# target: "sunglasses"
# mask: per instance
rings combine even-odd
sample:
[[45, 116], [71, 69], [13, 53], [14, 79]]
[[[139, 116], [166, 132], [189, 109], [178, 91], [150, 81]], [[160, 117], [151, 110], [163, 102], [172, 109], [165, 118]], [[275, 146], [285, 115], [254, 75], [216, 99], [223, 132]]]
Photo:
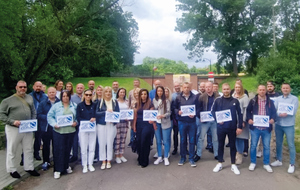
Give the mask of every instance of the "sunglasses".
[[85, 96], [92, 96], [92, 94], [85, 94]]
[[26, 89], [28, 87], [26, 86], [19, 86], [19, 88], [23, 88]]

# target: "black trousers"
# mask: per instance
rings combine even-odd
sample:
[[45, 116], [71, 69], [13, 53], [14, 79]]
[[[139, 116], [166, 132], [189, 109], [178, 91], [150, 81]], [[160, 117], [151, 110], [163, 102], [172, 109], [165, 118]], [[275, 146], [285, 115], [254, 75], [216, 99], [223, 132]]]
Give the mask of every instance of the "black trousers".
[[154, 129], [152, 124], [148, 124], [150, 123], [147, 121], [137, 121], [136, 128], [137, 149], [138, 157], [138, 161], [140, 166], [144, 167], [148, 166], [149, 162], [149, 158], [151, 143], [151, 136], [153, 132], [154, 134]]
[[218, 142], [218, 160], [219, 162], [223, 162], [224, 151], [224, 147], [225, 143], [226, 135], [228, 136], [230, 148], [231, 164], [235, 164], [236, 148], [235, 144], [236, 138], [236, 129], [232, 129], [224, 128], [218, 126], [217, 130]]
[[173, 119], [172, 123], [173, 121], [173, 137], [174, 149], [176, 149], [177, 151], [178, 147], [178, 132], [179, 134], [178, 121], [175, 119]]
[[40, 127], [38, 127], [38, 130], [33, 134], [35, 134], [34, 147], [34, 157], [40, 156], [39, 155], [39, 151], [41, 146], [42, 132]]
[[[46, 162], [50, 163], [50, 144], [52, 140], [52, 148], [53, 146], [53, 128], [50, 126], [48, 126], [47, 131], [42, 131], [41, 134], [42, 139], [43, 143], [43, 151], [42, 149], [43, 160], [44, 164]], [[53, 148], [52, 151], [53, 153]]]

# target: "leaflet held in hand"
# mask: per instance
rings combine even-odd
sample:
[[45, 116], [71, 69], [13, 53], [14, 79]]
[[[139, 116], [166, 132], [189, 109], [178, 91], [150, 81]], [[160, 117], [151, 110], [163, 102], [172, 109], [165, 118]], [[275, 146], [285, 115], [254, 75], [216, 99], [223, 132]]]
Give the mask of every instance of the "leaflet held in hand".
[[57, 116], [57, 125], [60, 127], [72, 126], [73, 122], [73, 116], [74, 115], [71, 114], [67, 115]]
[[157, 119], [158, 111], [156, 110], [143, 110], [143, 121], [157, 121]]
[[110, 112], [106, 111], [105, 118], [105, 122], [109, 122], [118, 123], [120, 122], [120, 112]]
[[96, 132], [96, 122], [84, 121], [80, 121], [80, 132]]
[[134, 111], [131, 109], [129, 110], [120, 110], [120, 120], [133, 120], [134, 115]]
[[183, 116], [196, 115], [196, 112], [195, 105], [187, 105], [185, 106], [181, 106], [180, 108], [182, 112], [181, 116]]
[[33, 120], [22, 120], [20, 121], [21, 123], [19, 127], [19, 133], [23, 133], [37, 131], [37, 120], [35, 119]]
[[217, 123], [227, 122], [228, 121], [232, 121], [232, 118], [230, 109], [226, 109], [228, 110], [219, 111], [215, 112], [216, 116]]
[[205, 122], [214, 121], [214, 118], [211, 112], [210, 111], [206, 111], [204, 112], [200, 112], [200, 116], [201, 122]]
[[253, 126], [264, 127], [269, 127], [269, 116], [263, 115], [253, 115]]
[[280, 113], [285, 113], [289, 115], [294, 115], [294, 105], [292, 104], [280, 103], [278, 104], [278, 108], [277, 112]]

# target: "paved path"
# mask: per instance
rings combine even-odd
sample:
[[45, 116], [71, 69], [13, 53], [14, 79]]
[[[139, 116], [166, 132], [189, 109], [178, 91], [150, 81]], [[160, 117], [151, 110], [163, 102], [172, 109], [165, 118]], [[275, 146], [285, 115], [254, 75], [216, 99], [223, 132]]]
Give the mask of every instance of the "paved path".
[[[299, 167], [294, 174], [287, 174], [288, 162], [284, 161], [283, 167], [273, 168], [274, 173], [267, 173], [262, 167], [262, 158], [257, 159], [257, 167], [255, 171], [251, 172], [247, 169], [250, 163], [250, 158], [248, 157], [244, 160], [243, 164], [239, 166], [242, 175], [236, 176], [230, 169], [229, 149], [225, 148], [225, 162], [223, 165], [224, 169], [218, 173], [213, 173], [213, 168], [217, 163], [214, 159], [212, 154], [204, 150], [201, 160], [197, 162], [197, 167], [193, 168], [187, 163], [182, 166], [177, 165], [180, 155], [170, 156], [170, 166], [158, 165], [153, 164], [154, 160], [152, 157], [155, 152], [155, 148], [150, 152], [151, 162], [149, 166], [145, 168], [137, 167], [137, 155], [131, 152], [130, 148], [126, 148], [125, 156], [128, 160], [128, 163], [116, 164], [114, 161], [110, 170], [100, 170], [100, 163], [94, 164], [96, 171], [92, 173], [83, 174], [80, 163], [74, 164], [72, 166], [74, 173], [62, 176], [57, 180], [53, 178], [53, 170], [44, 171], [40, 170], [41, 177], [30, 177], [14, 186], [15, 190], [43, 190], [64, 189], [81, 190], [90, 189], [113, 190], [119, 189], [132, 190], [155, 190], [159, 189], [168, 190], [195, 189], [204, 190], [208, 189], [212, 190], [216, 189], [229, 190], [239, 189], [250, 190], [283, 190], [300, 190], [300, 171]], [[1, 174], [3, 177], [3, 163], [5, 165], [3, 157], [4, 151], [0, 151], [1, 165]], [[7, 173], [7, 179], [12, 179]], [[285, 159], [288, 157], [285, 154]]]

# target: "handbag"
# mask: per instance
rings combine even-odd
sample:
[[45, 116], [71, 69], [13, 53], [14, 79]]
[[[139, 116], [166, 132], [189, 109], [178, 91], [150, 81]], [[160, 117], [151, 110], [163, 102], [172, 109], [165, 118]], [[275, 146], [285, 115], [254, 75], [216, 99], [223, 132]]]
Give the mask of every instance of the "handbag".
[[132, 152], [135, 153], [137, 152], [137, 140], [135, 135], [131, 145]]

